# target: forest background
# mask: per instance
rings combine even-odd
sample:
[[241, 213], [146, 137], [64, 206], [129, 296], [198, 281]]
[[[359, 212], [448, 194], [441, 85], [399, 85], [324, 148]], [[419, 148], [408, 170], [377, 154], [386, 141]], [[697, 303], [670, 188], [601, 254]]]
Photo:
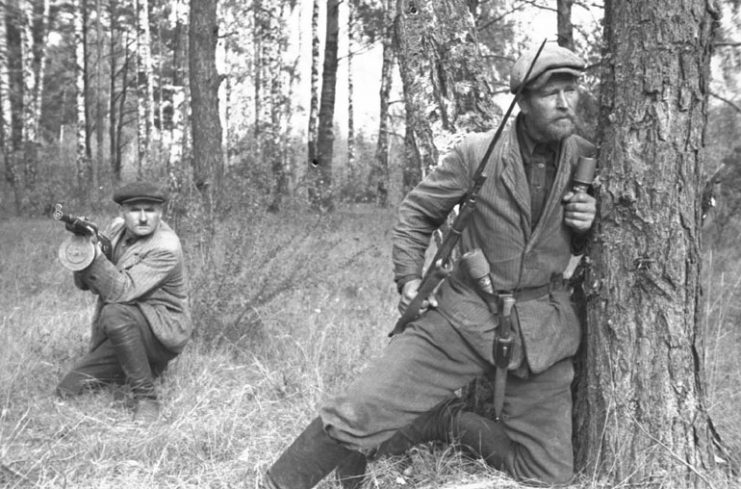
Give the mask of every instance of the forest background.
[[[590, 64], [583, 85], [580, 131], [589, 138], [602, 139], [599, 114], [605, 52], [610, 52], [605, 32], [642, 24], [648, 36], [661, 31], [661, 14], [647, 7], [652, 2], [494, 1], [275, 1], [17, 0], [0, 5], [0, 145], [4, 178], [0, 183], [0, 483], [10, 487], [254, 487], [259, 475], [311, 418], [322, 400], [339, 390], [379, 352], [396, 317], [396, 294], [391, 279], [389, 232], [399, 200], [435, 163], [439, 154], [462, 133], [494, 127], [508, 102], [507, 73], [517, 55], [546, 37], [581, 52]], [[584, 461], [576, 487], [738, 487], [738, 479], [727, 470], [741, 449], [741, 416], [735, 407], [741, 399], [741, 334], [738, 329], [741, 270], [738, 247], [741, 165], [739, 138], [739, 4], [733, 0], [715, 3], [717, 22], [709, 49], [711, 76], [702, 107], [705, 153], [694, 195], [707, 214], [698, 225], [703, 240], [701, 289], [693, 315], [701, 333], [698, 407], [714, 421], [708, 432], [721, 435], [724, 448], [710, 458], [694, 455], [705, 436], [693, 421], [694, 441], [678, 442], [670, 435], [699, 411], [675, 412], [667, 413], [631, 413], [632, 433], [604, 428], [609, 434], [581, 444], [602, 460]], [[54, 259], [64, 229], [48, 217], [54, 203], [103, 223], [117, 210], [108, 197], [117, 183], [137, 177], [153, 178], [169, 186], [172, 196], [167, 219], [183, 238], [191, 279], [196, 338], [160, 381], [165, 407], [164, 420], [145, 433], [127, 424], [127, 389], [93, 394], [62, 403], [50, 394], [61, 375], [85, 349], [93, 298], [74, 289], [68, 273]], [[518, 487], [516, 483], [444, 446], [431, 446], [370, 466], [373, 487]], [[666, 2], [661, 7], [679, 26], [688, 2]], [[661, 369], [662, 342], [648, 337], [649, 355]], [[619, 19], [619, 7], [633, 3], [639, 13], [630, 23]], [[678, 378], [667, 385], [688, 400], [687, 378]], [[666, 379], [641, 363], [634, 364], [660, 382]], [[631, 389], [617, 392], [641, 408]]]

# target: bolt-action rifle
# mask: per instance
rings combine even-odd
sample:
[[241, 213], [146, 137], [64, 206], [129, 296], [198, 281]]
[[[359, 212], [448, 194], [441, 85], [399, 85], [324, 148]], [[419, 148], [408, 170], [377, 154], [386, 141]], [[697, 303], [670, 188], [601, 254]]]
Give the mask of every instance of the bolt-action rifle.
[[537, 51], [529, 67], [489, 145], [473, 176], [473, 185], [461, 200], [458, 214], [437, 250], [429, 267], [422, 279], [416, 295], [402, 314], [389, 336], [402, 332], [408, 323], [419, 317], [423, 304], [433, 293], [438, 286], [453, 270], [453, 265], [450, 260], [451, 254], [476, 207], [478, 195], [487, 177], [484, 171], [493, 150], [500, 138], [503, 130], [526, 84], [534, 66], [547, 41], [544, 40]]
[[60, 246], [58, 252], [58, 258], [64, 267], [74, 271], [82, 270], [91, 264], [95, 256], [95, 249], [96, 243], [100, 243], [101, 249], [105, 256], [110, 260], [112, 255], [112, 248], [110, 240], [103, 234], [99, 232], [98, 226], [83, 216], [74, 216], [64, 213], [62, 203], [56, 203], [52, 214], [53, 220], [65, 222], [65, 228], [73, 234], [67, 237]]

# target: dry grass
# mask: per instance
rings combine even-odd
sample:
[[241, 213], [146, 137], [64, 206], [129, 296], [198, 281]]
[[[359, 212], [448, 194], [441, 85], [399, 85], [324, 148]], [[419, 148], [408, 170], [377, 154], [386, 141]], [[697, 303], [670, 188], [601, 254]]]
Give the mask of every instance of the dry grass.
[[[185, 237], [194, 286], [198, 336], [158, 382], [164, 405], [164, 418], [147, 431], [131, 425], [127, 390], [110, 388], [61, 403], [51, 393], [66, 368], [84, 351], [93, 299], [73, 287], [68, 273], [55, 262], [56, 247], [64, 232], [51, 221], [0, 222], [0, 487], [76, 488], [254, 488], [259, 475], [314, 416], [320, 402], [339, 390], [384, 347], [387, 331], [396, 319], [396, 295], [391, 278], [389, 231], [393, 214], [354, 208], [321, 219], [306, 215], [260, 217], [248, 223], [224, 224], [215, 245], [208, 253]], [[521, 487], [509, 479], [445, 447], [420, 447], [405, 457], [372, 463], [369, 488], [427, 488], [451, 487], [471, 489]], [[712, 414], [735, 447], [740, 449], [741, 416], [738, 412], [739, 333], [729, 326], [737, 321], [737, 296], [731, 293], [707, 307], [713, 323], [709, 340], [708, 371], [711, 381]], [[726, 266], [725, 282], [737, 284], [741, 273]], [[585, 480], [572, 488], [606, 488], [599, 481]], [[718, 489], [733, 487], [720, 479], [714, 486]], [[330, 479], [321, 488], [337, 487]]]

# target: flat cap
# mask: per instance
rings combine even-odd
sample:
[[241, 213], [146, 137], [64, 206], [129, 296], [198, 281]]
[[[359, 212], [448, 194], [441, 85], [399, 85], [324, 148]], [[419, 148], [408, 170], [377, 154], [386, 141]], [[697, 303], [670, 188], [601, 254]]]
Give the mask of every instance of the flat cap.
[[584, 60], [569, 49], [551, 43], [545, 45], [532, 70], [526, 82], [524, 78], [537, 51], [536, 49], [526, 52], [513, 65], [510, 76], [510, 91], [515, 94], [524, 81], [527, 89], [536, 89], [542, 87], [550, 78], [554, 74], [567, 74], [577, 77], [581, 76], [586, 67]]
[[114, 191], [113, 196], [113, 201], [119, 204], [124, 204], [134, 202], [147, 202], [164, 203], [169, 199], [166, 190], [152, 183], [144, 181], [135, 181], [123, 185]]

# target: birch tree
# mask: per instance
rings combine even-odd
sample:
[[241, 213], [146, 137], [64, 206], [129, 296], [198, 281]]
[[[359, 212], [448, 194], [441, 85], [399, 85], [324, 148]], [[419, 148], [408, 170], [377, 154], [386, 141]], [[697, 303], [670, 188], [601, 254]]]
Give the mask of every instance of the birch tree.
[[449, 145], [459, 132], [488, 130], [492, 127], [493, 109], [491, 103], [492, 90], [487, 80], [488, 74], [478, 43], [473, 18], [464, 0], [398, 0], [396, 38], [407, 120], [405, 146], [404, 192], [410, 190], [437, 162], [441, 149]]
[[395, 0], [383, 0], [383, 18], [381, 30], [382, 52], [381, 83], [379, 93], [379, 123], [378, 136], [374, 160], [369, 174], [370, 188], [375, 189], [377, 205], [385, 208], [388, 204], [389, 170], [388, 160], [389, 156], [389, 102], [392, 85], [392, 73], [395, 58], [394, 54], [393, 37], [395, 5]]
[[137, 52], [137, 79], [138, 123], [137, 139], [138, 149], [138, 172], [141, 177], [143, 168], [151, 163], [152, 151], [152, 142], [154, 135], [154, 101], [153, 68], [151, 49], [151, 38], [149, 22], [149, 0], [136, 0]]
[[314, 171], [319, 164], [317, 147], [318, 139], [319, 86], [320, 39], [319, 36], [319, 21], [320, 11], [319, 0], [313, 0], [311, 22], [311, 62], [310, 85], [310, 100], [309, 105], [307, 137], [308, 142], [307, 155], [308, 164], [307, 169], [307, 177], [308, 195], [311, 203], [315, 199], [312, 179]]
[[84, 12], [84, 0], [74, 0], [74, 28], [75, 50], [75, 78], [76, 96], [75, 103], [77, 116], [76, 121], [76, 165], [78, 187], [82, 193], [87, 187], [88, 166], [87, 139], [87, 119], [86, 102], [85, 81], [86, 75], [85, 71]]
[[704, 369], [702, 358], [704, 331], [698, 310], [701, 242], [701, 176], [703, 166], [712, 44], [718, 13], [704, 0], [652, 2], [609, 0], [605, 3], [605, 39], [606, 45], [601, 98], [602, 145], [599, 161], [602, 185], [599, 190], [598, 220], [590, 253], [592, 264], [587, 281], [588, 312], [587, 385], [582, 394], [578, 427], [580, 460], [588, 462], [599, 477], [623, 485], [658, 485], [675, 488], [707, 486], [703, 473], [726, 458], [709, 417], [703, 391]]

